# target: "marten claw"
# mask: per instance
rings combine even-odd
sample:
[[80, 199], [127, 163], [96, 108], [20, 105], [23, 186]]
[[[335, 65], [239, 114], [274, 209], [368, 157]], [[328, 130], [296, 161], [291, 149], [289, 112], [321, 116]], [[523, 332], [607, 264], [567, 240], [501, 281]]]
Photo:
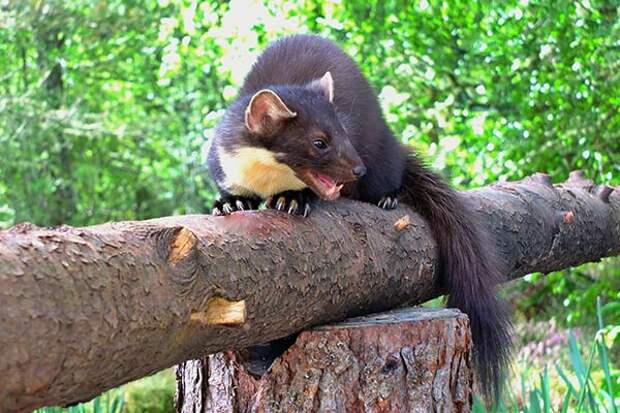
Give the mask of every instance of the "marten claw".
[[398, 199], [395, 197], [385, 196], [378, 202], [378, 206], [384, 209], [394, 209], [397, 207], [398, 203]]
[[286, 205], [286, 199], [284, 196], [280, 196], [282, 197], [279, 197], [277, 202], [276, 205], [276, 209], [279, 211], [283, 211]]
[[245, 211], [257, 209], [260, 199], [238, 196], [224, 196], [214, 202], [212, 209], [212, 215], [219, 216], [231, 214], [232, 212], [239, 211]]
[[265, 203], [266, 208], [273, 209], [287, 213], [291, 215], [307, 216], [310, 212], [309, 202], [310, 203], [309, 195], [302, 191], [286, 191], [280, 194], [276, 194], [268, 198]]
[[226, 202], [227, 203], [224, 203], [222, 207], [224, 214], [229, 214], [233, 212], [234, 210], [230, 203]]
[[294, 215], [297, 213], [298, 207], [298, 203], [295, 199], [291, 200], [290, 205], [288, 211], [288, 213]]

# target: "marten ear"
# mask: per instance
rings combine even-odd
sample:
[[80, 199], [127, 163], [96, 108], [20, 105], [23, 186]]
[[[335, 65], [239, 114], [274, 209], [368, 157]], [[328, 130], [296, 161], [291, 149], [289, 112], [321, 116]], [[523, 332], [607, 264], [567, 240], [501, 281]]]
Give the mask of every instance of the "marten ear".
[[310, 83], [309, 87], [321, 93], [323, 93], [330, 103], [333, 103], [334, 95], [334, 84], [332, 76], [328, 70], [320, 79], [315, 80]]
[[269, 134], [275, 130], [283, 121], [296, 117], [298, 115], [289, 109], [279, 96], [274, 91], [267, 89], [263, 89], [256, 93], [251, 99], [245, 111], [245, 125], [253, 133], [265, 135]]

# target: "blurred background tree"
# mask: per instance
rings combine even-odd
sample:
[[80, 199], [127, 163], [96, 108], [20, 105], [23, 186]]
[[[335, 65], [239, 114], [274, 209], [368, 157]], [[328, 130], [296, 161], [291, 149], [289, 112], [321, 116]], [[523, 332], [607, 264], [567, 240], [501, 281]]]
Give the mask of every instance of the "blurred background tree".
[[[410, 1], [319, 1], [75, 0], [0, 0], [0, 228], [25, 220], [41, 225], [88, 225], [110, 220], [138, 219], [205, 211], [216, 194], [205, 174], [203, 149], [227, 104], [233, 100], [245, 73], [267, 43], [290, 33], [318, 33], [337, 41], [360, 65], [379, 95], [387, 118], [395, 133], [422, 153], [459, 188], [469, 188], [500, 180], [515, 180], [537, 171], [548, 172], [556, 182], [565, 179], [571, 169], [582, 169], [598, 183], [620, 184], [620, 24], [618, 2], [605, 0]], [[595, 296], [603, 296], [607, 320], [620, 324], [620, 262], [617, 258], [544, 277], [533, 275], [509, 289], [522, 320], [555, 318], [563, 325], [593, 324]]]

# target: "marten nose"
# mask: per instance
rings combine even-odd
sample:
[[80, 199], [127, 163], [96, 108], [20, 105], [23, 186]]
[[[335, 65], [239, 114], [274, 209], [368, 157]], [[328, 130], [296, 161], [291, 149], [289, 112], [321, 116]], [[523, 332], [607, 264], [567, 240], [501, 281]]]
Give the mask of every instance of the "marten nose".
[[359, 166], [355, 166], [352, 170], [353, 174], [354, 175], [359, 178], [365, 175], [367, 171], [367, 168], [363, 165], [357, 165]]

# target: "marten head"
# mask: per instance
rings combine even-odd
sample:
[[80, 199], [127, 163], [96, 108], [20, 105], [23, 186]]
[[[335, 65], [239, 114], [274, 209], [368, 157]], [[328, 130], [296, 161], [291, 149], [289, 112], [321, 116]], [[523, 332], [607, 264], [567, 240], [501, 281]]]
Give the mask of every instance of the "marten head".
[[350, 141], [346, 131], [338, 118], [333, 104], [334, 88], [332, 76], [328, 71], [324, 76], [305, 85], [283, 86], [275, 86], [260, 90], [243, 102], [245, 106], [244, 119], [244, 144], [270, 151], [277, 162], [287, 165], [301, 181], [323, 199], [337, 199], [343, 184], [354, 181], [366, 173], [366, 168]]

